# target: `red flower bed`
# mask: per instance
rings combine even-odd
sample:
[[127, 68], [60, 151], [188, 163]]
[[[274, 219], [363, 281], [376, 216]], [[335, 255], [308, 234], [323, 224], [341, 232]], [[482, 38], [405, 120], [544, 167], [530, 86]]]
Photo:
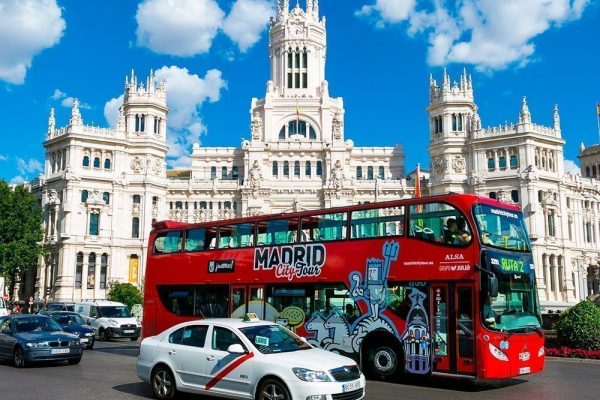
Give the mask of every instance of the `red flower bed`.
[[593, 350], [593, 351], [581, 349], [572, 349], [565, 346], [563, 346], [556, 348], [546, 348], [545, 351], [546, 356], [559, 357], [577, 358], [592, 359], [600, 359], [600, 350]]

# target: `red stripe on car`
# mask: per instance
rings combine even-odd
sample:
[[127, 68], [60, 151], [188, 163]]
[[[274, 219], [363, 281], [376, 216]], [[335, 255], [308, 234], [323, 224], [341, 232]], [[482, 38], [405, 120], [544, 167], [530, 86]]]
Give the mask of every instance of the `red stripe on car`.
[[240, 365], [250, 359], [255, 355], [251, 352], [241, 357], [236, 359], [225, 368], [210, 381], [206, 384], [205, 390], [209, 390], [232, 371]]

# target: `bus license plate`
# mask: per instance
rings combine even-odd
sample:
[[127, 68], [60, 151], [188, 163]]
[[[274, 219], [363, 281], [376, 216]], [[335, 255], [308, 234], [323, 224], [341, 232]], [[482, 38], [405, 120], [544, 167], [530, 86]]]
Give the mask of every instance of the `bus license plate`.
[[70, 351], [70, 349], [66, 348], [64, 349], [51, 349], [50, 353], [53, 354], [68, 354]]
[[356, 390], [360, 388], [360, 382], [358, 381], [354, 381], [356, 382], [353, 382], [345, 384], [342, 385], [343, 392], [347, 392]]
[[125, 335], [126, 334], [130, 334], [134, 333], [134, 330], [124, 330]]
[[524, 367], [519, 369], [519, 374], [526, 374], [530, 373], [530, 367]]

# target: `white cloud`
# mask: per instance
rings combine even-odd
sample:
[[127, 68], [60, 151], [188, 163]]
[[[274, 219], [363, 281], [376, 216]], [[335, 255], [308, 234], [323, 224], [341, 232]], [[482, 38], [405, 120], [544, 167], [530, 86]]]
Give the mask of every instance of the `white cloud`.
[[23, 84], [27, 71], [31, 66], [33, 57], [40, 52], [57, 44], [62, 36], [66, 26], [65, 21], [62, 17], [62, 11], [58, 6], [55, 0], [3, 0], [0, 4], [0, 79], [13, 84]]
[[104, 107], [104, 115], [108, 123], [111, 128], [115, 128], [118, 120], [119, 114], [119, 109], [123, 103], [124, 95], [112, 99], [107, 102]]
[[22, 183], [26, 182], [25, 178], [24, 178], [21, 176], [16, 176], [12, 178], [9, 183], [11, 184], [18, 185], [22, 184]]
[[43, 167], [41, 163], [35, 159], [32, 158], [27, 161], [23, 159], [19, 158], [17, 158], [17, 168], [22, 175], [24, 175], [28, 173], [33, 173], [37, 172], [42, 171]]
[[238, 46], [241, 52], [245, 52], [256, 43], [260, 40], [260, 34], [266, 29], [270, 16], [274, 14], [273, 2], [266, 0], [237, 0], [234, 4], [228, 16], [223, 22], [223, 30]]
[[61, 99], [65, 97], [66, 97], [66, 93], [62, 92], [61, 90], [57, 88], [54, 92], [52, 96], [52, 99], [55, 100]]
[[[61, 107], [62, 106], [66, 108], [72, 108], [74, 103], [75, 98], [74, 98], [70, 96], [62, 99], [61, 103]], [[79, 106], [78, 104], [79, 109], [92, 109], [92, 108], [89, 104], [79, 101]]]
[[219, 7], [215, 0], [145, 0], [138, 7], [136, 18], [138, 25], [136, 33], [138, 45], [145, 47], [159, 54], [166, 54], [185, 57], [208, 52], [213, 40], [222, 24], [224, 13]]
[[434, 2], [432, 6], [410, 0], [376, 0], [375, 4], [364, 6], [354, 14], [369, 19], [376, 17], [375, 25], [381, 27], [390, 24], [406, 23], [408, 34], [412, 36], [424, 35], [429, 43], [428, 60], [430, 65], [445, 65], [451, 63], [475, 64], [477, 69], [483, 71], [500, 70], [512, 65], [525, 65], [531, 60], [535, 52], [534, 38], [553, 28], [558, 28], [563, 24], [580, 18], [591, 0], [502, 0], [464, 0], [456, 2]]
[[564, 163], [564, 171], [570, 173], [574, 175], [580, 175], [581, 173], [580, 167], [573, 161], [565, 158]]
[[8, 160], [8, 157], [2, 154], [0, 154], [0, 161], [4, 161]]

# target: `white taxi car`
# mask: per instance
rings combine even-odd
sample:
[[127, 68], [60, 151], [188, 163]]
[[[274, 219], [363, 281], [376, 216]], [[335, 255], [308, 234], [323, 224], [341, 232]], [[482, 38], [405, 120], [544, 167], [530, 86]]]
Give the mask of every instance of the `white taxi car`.
[[265, 400], [356, 400], [364, 398], [365, 378], [354, 360], [309, 345], [306, 340], [277, 324], [252, 318], [239, 319], [206, 319], [182, 323], [171, 328], [156, 336], [146, 338], [142, 341], [137, 362], [137, 375], [144, 381], [151, 384], [155, 396], [160, 399], [172, 399], [177, 391], [244, 399]]

